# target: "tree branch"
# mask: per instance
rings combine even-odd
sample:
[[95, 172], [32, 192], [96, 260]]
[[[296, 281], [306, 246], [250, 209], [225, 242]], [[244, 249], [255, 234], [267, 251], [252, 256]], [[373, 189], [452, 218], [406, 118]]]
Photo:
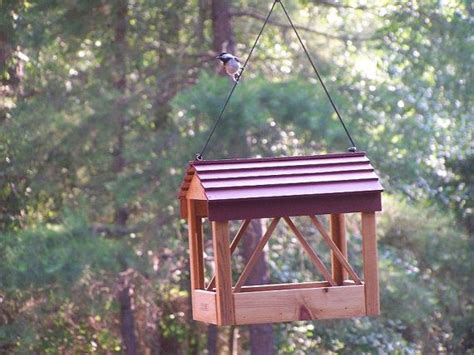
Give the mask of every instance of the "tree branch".
[[91, 226], [91, 231], [95, 236], [116, 237], [121, 237], [129, 235], [132, 233], [137, 233], [140, 229], [136, 227], [132, 228], [130, 227], [126, 227], [119, 225], [108, 225], [96, 223]]
[[[373, 39], [373, 37], [350, 36], [342, 35], [336, 35], [325, 32], [320, 31], [304, 26], [299, 25], [295, 25], [296, 29], [304, 31], [328, 38], [335, 39], [343, 41], [353, 41], [355, 42], [360, 41], [364, 41]], [[254, 10], [231, 10], [231, 16], [236, 17], [248, 17], [264, 21], [266, 17], [259, 13]], [[291, 29], [292, 28], [290, 24], [285, 23], [275, 20], [270, 19], [268, 22], [269, 23], [276, 26], [287, 29]]]
[[336, 0], [335, 1], [327, 0], [311, 0], [311, 2], [317, 5], [320, 5], [329, 7], [340, 8], [344, 8], [356, 10], [364, 10], [371, 9], [374, 7], [369, 7], [364, 5], [358, 6], [345, 5]]

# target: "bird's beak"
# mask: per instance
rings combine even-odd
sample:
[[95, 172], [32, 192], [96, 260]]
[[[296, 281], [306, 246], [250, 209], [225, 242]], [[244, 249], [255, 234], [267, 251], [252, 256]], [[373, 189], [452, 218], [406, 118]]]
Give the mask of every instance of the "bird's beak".
[[220, 59], [220, 55], [219, 55], [214, 58], [219, 59]]

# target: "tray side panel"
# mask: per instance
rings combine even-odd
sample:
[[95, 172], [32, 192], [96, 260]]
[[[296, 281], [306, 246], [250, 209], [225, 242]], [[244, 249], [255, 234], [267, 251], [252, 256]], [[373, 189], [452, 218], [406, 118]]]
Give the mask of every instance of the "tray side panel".
[[217, 324], [216, 303], [216, 296], [215, 292], [213, 292], [202, 290], [194, 290], [192, 296], [192, 301], [193, 319], [199, 321], [211, 324]]
[[238, 293], [234, 294], [236, 325], [248, 324], [271, 323], [307, 320], [359, 317], [366, 315], [364, 289], [364, 285], [355, 285], [353, 286], [344, 286], [319, 288], [264, 291]]

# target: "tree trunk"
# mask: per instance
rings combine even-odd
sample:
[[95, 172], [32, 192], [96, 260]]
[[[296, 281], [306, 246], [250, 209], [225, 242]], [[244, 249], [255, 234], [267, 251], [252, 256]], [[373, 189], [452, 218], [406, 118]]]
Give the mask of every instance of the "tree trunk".
[[[273, 329], [271, 324], [262, 324], [260, 325], [253, 325], [249, 326], [250, 336], [250, 353], [253, 355], [265, 355], [274, 354], [274, 338]], [[247, 262], [257, 244], [263, 235], [261, 221], [253, 219], [242, 241], [242, 255], [245, 261]], [[267, 265], [265, 261], [265, 256], [263, 253], [262, 256], [258, 261], [246, 282], [246, 285], [254, 285], [269, 283], [269, 277]]]
[[198, 0], [198, 18], [196, 30], [197, 40], [197, 45], [203, 46], [205, 43], [205, 22], [207, 18], [208, 14], [208, 5], [207, 0]]
[[[231, 20], [230, 0], [212, 0], [211, 7], [211, 14], [213, 34], [213, 48], [215, 52], [227, 51], [225, 52], [235, 53], [235, 43]], [[274, 354], [274, 350], [273, 345], [274, 341], [273, 330], [271, 325], [262, 324], [264, 325], [253, 325], [249, 327], [250, 331], [250, 344], [251, 354]], [[248, 230], [246, 237], [243, 238], [243, 243], [242, 254], [245, 261], [249, 258], [256, 245], [262, 236], [262, 228], [260, 220], [253, 220]], [[246, 285], [259, 284], [268, 282], [268, 270], [263, 256], [258, 262], [253, 272], [247, 280]], [[246, 154], [241, 155], [246, 157]], [[226, 74], [221, 71], [222, 74]]]
[[122, 340], [122, 343], [124, 347], [124, 353], [127, 355], [133, 355], [137, 354], [137, 343], [135, 333], [135, 327], [134, 320], [133, 307], [131, 295], [132, 289], [130, 282], [128, 278], [127, 271], [121, 274], [120, 287], [118, 294], [118, 299], [120, 306], [120, 321], [121, 319], [120, 328]]
[[217, 339], [218, 335], [217, 326], [211, 324], [211, 325], [208, 326], [207, 333], [207, 347], [208, 355], [217, 355]]
[[213, 35], [213, 47], [214, 51], [219, 53], [225, 51], [232, 53], [235, 51], [235, 44], [234, 35], [232, 29], [231, 21], [230, 4], [230, 0], [212, 0], [211, 8], [211, 12]]
[[[114, 55], [113, 62], [112, 77], [113, 85], [116, 90], [118, 97], [112, 111], [113, 115], [112, 120], [115, 124], [116, 132], [116, 141], [113, 153], [112, 171], [117, 175], [124, 171], [126, 162], [124, 157], [125, 141], [126, 111], [126, 97], [127, 83], [126, 76], [127, 70], [126, 55], [127, 45], [126, 40], [127, 26], [128, 4], [127, 0], [120, 0], [116, 2], [114, 32], [113, 51]], [[137, 341], [135, 331], [135, 326], [132, 297], [133, 290], [125, 271], [121, 276], [120, 286], [117, 299], [120, 305], [120, 327], [124, 352], [128, 355], [132, 355], [137, 354]], [[117, 203], [115, 207], [114, 222], [121, 227], [125, 227], [129, 216], [128, 208]], [[125, 269], [128, 266], [123, 265]]]
[[[113, 152], [113, 168], [114, 173], [119, 174], [125, 169], [124, 146], [124, 142], [126, 115], [125, 111], [126, 107], [126, 88], [127, 90], [126, 72], [127, 72], [125, 55], [127, 47], [126, 43], [127, 21], [127, 0], [120, 0], [116, 6], [115, 12], [116, 18], [114, 32], [114, 40], [113, 44], [114, 54], [114, 65], [112, 75], [113, 85], [116, 90], [118, 97], [112, 110], [113, 114], [112, 118], [115, 123], [117, 136], [115, 146]], [[129, 214], [121, 207], [117, 207], [115, 215], [116, 224], [125, 225]]]

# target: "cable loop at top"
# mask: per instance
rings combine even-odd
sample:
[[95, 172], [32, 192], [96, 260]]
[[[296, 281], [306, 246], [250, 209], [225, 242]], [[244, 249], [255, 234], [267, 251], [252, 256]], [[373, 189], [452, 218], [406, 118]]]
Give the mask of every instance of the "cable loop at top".
[[195, 160], [203, 160], [203, 156], [216, 129], [220, 121], [221, 120], [229, 102], [242, 76], [253, 53], [264, 30], [277, 3], [279, 3], [298, 39], [318, 79], [322, 86], [324, 91], [332, 106], [347, 136], [350, 141], [351, 145], [348, 149], [349, 152], [356, 152], [357, 150], [355, 143], [350, 134], [323, 80], [307, 49], [282, 1], [283, 0], [274, 0], [274, 1], [261, 29], [251, 49], [247, 58], [230, 91], [217, 119], [216, 119], [210, 132], [200, 152], [195, 155]]
[[196, 159], [202, 160], [211, 138], [216, 130], [218, 124], [222, 118], [226, 108], [242, 76], [253, 53], [263, 32], [274, 9], [276, 4], [280, 0], [275, 0], [269, 12], [259, 33], [243, 66], [242, 66], [241, 70], [232, 87], [222, 108], [218, 117], [214, 123], [213, 128], [212, 128], [208, 137], [200, 152], [196, 155]]

